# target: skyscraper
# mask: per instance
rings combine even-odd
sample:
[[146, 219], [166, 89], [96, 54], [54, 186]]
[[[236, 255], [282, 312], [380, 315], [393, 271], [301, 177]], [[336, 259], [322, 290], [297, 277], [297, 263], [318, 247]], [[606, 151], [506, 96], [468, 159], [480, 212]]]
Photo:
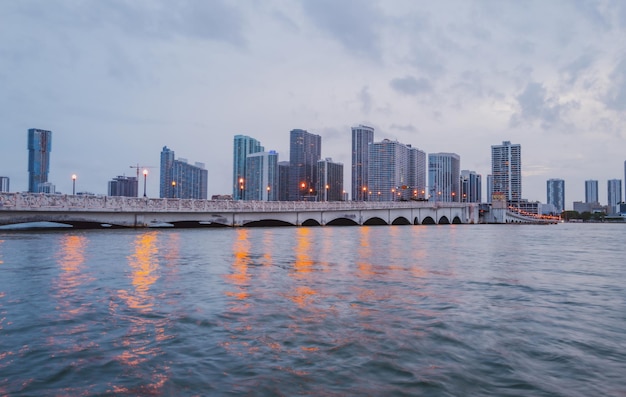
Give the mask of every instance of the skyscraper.
[[321, 136], [313, 134], [301, 129], [295, 129], [290, 132], [290, 165], [288, 178], [289, 182], [288, 190], [289, 194], [289, 200], [293, 201], [302, 200], [315, 200], [317, 192], [315, 191], [317, 184], [317, 163], [321, 157]]
[[32, 128], [28, 130], [28, 143], [29, 157], [28, 161], [29, 181], [28, 192], [40, 192], [39, 184], [48, 182], [48, 177], [50, 162], [51, 142], [52, 132], [50, 131]]
[[243, 199], [247, 200], [266, 201], [277, 201], [279, 194], [279, 180], [278, 153], [274, 151], [268, 152], [256, 152], [248, 155], [246, 159], [245, 190]]
[[0, 192], [8, 192], [10, 191], [9, 187], [9, 183], [10, 181], [9, 177], [0, 176]]
[[561, 179], [549, 179], [547, 182], [547, 204], [551, 204], [555, 207], [557, 214], [561, 214], [565, 208], [565, 181]]
[[351, 196], [353, 201], [362, 201], [368, 199], [367, 195], [363, 194], [363, 187], [366, 187], [368, 180], [368, 147], [374, 140], [374, 128], [362, 125], [352, 127], [352, 183]]
[[503, 141], [502, 145], [491, 145], [493, 183], [492, 190], [487, 193], [491, 196], [495, 193], [503, 194], [507, 201], [519, 202], [522, 198], [521, 158], [521, 146], [518, 144], [513, 144], [509, 141]]
[[233, 200], [242, 200], [245, 187], [247, 184], [245, 180], [246, 176], [246, 159], [249, 154], [263, 152], [264, 148], [258, 140], [244, 135], [236, 135], [234, 138], [233, 161]]
[[408, 145], [385, 139], [382, 141], [369, 143], [368, 160], [368, 178], [367, 185], [361, 187], [361, 192], [357, 193], [357, 197], [367, 197], [367, 200], [378, 201], [385, 201], [408, 200], [414, 197], [418, 197], [425, 188], [422, 184], [425, 179], [425, 153]]
[[188, 164], [186, 159], [175, 159], [174, 152], [165, 146], [161, 152], [160, 177], [160, 198], [167, 198], [196, 199], [206, 199], [208, 186], [208, 171], [204, 168], [204, 164], [196, 162], [195, 165]]
[[430, 200], [444, 202], [455, 202], [460, 201], [460, 155], [453, 153], [433, 153], [428, 155], [429, 173]]
[[324, 160], [319, 160], [317, 167], [318, 170], [317, 183], [318, 201], [343, 201], [343, 164], [339, 163], [333, 162], [331, 158], [327, 158]]
[[461, 170], [461, 193], [460, 200], [463, 202], [480, 203], [482, 200], [481, 194], [482, 188], [482, 177], [474, 171], [466, 170]]
[[585, 202], [588, 203], [599, 203], [598, 192], [598, 181], [596, 180], [586, 180], [585, 183]]
[[137, 197], [138, 195], [138, 181], [136, 177], [117, 176], [117, 177], [108, 182], [108, 196], [114, 196]]
[[622, 193], [621, 186], [621, 179], [613, 179], [608, 181], [607, 186], [608, 200], [609, 214], [615, 214], [617, 210], [617, 206], [622, 200], [621, 191]]

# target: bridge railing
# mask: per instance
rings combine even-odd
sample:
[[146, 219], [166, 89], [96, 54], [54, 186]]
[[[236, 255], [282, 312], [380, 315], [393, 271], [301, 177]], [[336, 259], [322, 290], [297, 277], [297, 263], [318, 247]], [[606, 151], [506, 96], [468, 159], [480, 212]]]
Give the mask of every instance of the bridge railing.
[[245, 212], [264, 212], [311, 211], [371, 210], [382, 209], [417, 208], [452, 208], [468, 206], [468, 203], [453, 203], [418, 201], [383, 202], [347, 201], [314, 202], [306, 201], [243, 201], [219, 200], [178, 199], [106, 196], [65, 195], [30, 193], [0, 193], [0, 211], [66, 211], [101, 212]]

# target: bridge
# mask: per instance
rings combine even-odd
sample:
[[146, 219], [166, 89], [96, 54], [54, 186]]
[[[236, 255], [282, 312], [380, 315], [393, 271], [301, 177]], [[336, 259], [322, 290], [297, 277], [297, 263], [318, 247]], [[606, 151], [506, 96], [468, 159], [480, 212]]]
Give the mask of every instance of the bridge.
[[[452, 203], [417, 201], [385, 202], [322, 202], [292, 201], [286, 202], [201, 200], [69, 195], [22, 193], [0, 193], [0, 226], [37, 222], [52, 222], [70, 225], [77, 228], [122, 227], [140, 228], [145, 227], [198, 227], [287, 226], [398, 225], [467, 224], [484, 222], [478, 203]], [[490, 223], [508, 223], [513, 215], [506, 211]], [[517, 214], [515, 222], [536, 223], [536, 219], [521, 218]]]

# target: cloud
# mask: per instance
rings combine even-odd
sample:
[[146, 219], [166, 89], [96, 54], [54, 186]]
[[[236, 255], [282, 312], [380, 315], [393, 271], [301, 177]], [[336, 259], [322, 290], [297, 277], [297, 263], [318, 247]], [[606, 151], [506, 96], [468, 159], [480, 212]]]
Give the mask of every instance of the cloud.
[[416, 96], [422, 93], [429, 93], [433, 91], [433, 88], [431, 84], [428, 80], [424, 78], [416, 79], [411, 76], [407, 76], [403, 78], [395, 78], [390, 82], [390, 86], [396, 91], [402, 94], [412, 96]]
[[519, 94], [516, 98], [520, 112], [513, 115], [510, 123], [512, 127], [516, 127], [524, 123], [530, 123], [539, 122], [542, 128], [545, 129], [564, 126], [566, 124], [561, 117], [569, 110], [579, 106], [578, 102], [572, 101], [564, 103], [560, 103], [558, 97], [552, 97], [548, 96], [547, 90], [542, 84], [534, 82], [528, 83], [523, 92]]
[[371, 1], [349, 0], [340, 1], [328, 0], [317, 0], [313, 1], [303, 0], [302, 5], [307, 16], [320, 28], [343, 46], [349, 52], [379, 61], [382, 57], [380, 43], [379, 31], [384, 24], [383, 12]]
[[359, 101], [361, 104], [361, 111], [365, 114], [369, 114], [371, 110], [372, 104], [372, 100], [371, 96], [369, 92], [369, 88], [368, 86], [364, 86], [358, 94], [357, 96]]
[[417, 128], [411, 124], [402, 125], [396, 124], [395, 123], [390, 126], [391, 129], [408, 132], [417, 132]]
[[611, 83], [610, 87], [604, 98], [605, 105], [610, 109], [618, 111], [626, 110], [626, 58], [623, 58], [614, 69], [610, 76], [609, 80]]

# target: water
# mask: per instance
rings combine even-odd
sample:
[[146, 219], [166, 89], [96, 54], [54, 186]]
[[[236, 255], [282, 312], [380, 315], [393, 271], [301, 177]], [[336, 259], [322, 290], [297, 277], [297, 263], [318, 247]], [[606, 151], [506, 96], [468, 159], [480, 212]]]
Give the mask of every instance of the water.
[[0, 395], [152, 395], [156, 396], [233, 395], [373, 395], [461, 396], [468, 395], [520, 396], [626, 396], [626, 225], [565, 224], [549, 226], [475, 225], [295, 228], [0, 232]]

